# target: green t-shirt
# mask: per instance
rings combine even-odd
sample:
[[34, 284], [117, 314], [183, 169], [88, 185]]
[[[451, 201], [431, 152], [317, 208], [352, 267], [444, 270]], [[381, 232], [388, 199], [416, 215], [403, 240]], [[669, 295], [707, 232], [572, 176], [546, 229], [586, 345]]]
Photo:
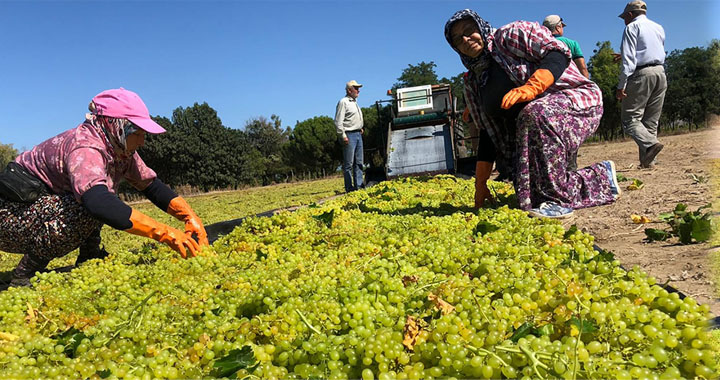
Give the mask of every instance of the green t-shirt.
[[571, 53], [572, 57], [572, 59], [583, 58], [584, 58], [584, 56], [582, 52], [578, 42], [574, 40], [561, 36], [555, 36], [555, 38], [561, 41], [567, 45]]

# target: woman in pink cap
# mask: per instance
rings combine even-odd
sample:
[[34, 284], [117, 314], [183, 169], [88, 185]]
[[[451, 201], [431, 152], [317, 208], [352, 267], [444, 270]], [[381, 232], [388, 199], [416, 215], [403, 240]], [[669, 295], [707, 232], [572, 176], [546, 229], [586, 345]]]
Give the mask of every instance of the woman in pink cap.
[[[168, 245], [185, 257], [196, 255], [200, 245], [208, 245], [207, 235], [201, 221], [186, 201], [158, 179], [155, 172], [146, 165], [135, 150], [144, 145], [145, 133], [159, 134], [166, 131], [151, 119], [147, 108], [138, 95], [131, 91], [122, 88], [104, 91], [93, 98], [89, 106], [90, 111], [82, 125], [51, 138], [18, 156], [0, 176], [0, 250], [24, 254], [13, 273], [11, 286], [27, 285], [36, 271], [44, 269], [51, 259], [64, 256], [79, 246], [80, 250], [76, 265], [93, 258], [103, 258], [108, 254], [100, 245], [100, 231], [103, 224], [134, 234], [151, 238]], [[121, 180], [126, 180], [157, 206], [185, 223], [184, 232], [158, 222], [130, 207], [116, 196]]]

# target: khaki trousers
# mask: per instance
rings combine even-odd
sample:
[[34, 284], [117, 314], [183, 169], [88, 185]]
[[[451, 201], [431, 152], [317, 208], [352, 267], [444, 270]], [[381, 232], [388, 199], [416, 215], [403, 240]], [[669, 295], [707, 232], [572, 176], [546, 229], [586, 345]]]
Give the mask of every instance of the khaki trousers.
[[666, 76], [662, 65], [641, 68], [628, 78], [625, 90], [627, 97], [622, 100], [621, 107], [621, 120], [624, 131], [633, 138], [638, 146], [641, 159], [647, 149], [657, 143], [658, 122], [660, 117], [667, 87]]

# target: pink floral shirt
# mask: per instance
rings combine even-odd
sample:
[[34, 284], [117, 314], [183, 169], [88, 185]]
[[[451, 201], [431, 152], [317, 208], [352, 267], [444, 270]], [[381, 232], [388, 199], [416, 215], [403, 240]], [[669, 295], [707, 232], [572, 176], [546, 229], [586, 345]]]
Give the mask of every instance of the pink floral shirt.
[[116, 194], [121, 180], [126, 179], [135, 189], [144, 190], [156, 177], [156, 173], [146, 165], [136, 151], [128, 160], [117, 160], [113, 154], [113, 149], [103, 136], [101, 131], [87, 123], [83, 123], [77, 127], [62, 133], [39, 144], [29, 151], [23, 152], [14, 160], [48, 185], [52, 191], [59, 194], [71, 192], [80, 203], [82, 193], [97, 185], [106, 185], [109, 191]]

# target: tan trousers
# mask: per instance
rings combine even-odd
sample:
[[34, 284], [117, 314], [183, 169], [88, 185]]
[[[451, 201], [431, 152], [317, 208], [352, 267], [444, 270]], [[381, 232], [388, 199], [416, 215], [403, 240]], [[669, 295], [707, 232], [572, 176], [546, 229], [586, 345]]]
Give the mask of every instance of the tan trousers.
[[621, 120], [624, 131], [633, 138], [639, 148], [641, 161], [647, 149], [657, 143], [658, 122], [660, 117], [667, 87], [666, 76], [662, 65], [641, 68], [628, 78], [625, 90], [627, 97], [622, 100], [621, 109]]

